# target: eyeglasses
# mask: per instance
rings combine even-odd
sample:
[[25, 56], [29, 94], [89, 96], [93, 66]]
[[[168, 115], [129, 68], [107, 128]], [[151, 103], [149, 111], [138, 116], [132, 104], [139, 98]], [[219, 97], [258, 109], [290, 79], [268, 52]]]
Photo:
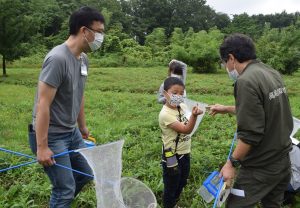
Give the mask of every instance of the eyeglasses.
[[226, 65], [228, 60], [226, 59], [220, 59], [221, 65], [222, 68], [226, 68]]
[[94, 33], [99, 33], [103, 35], [104, 37], [104, 32], [100, 32], [91, 28], [87, 27], [86, 27], [88, 30]]

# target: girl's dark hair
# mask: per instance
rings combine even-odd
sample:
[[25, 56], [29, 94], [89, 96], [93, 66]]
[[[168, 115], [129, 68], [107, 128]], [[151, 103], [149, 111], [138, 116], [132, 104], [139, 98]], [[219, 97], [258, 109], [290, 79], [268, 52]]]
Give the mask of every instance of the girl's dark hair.
[[179, 75], [183, 75], [183, 68], [182, 64], [181, 64], [177, 62], [172, 62], [169, 66], [170, 73], [171, 72], [174, 74]]
[[231, 54], [241, 63], [245, 62], [246, 61], [256, 59], [255, 45], [254, 44], [251, 38], [243, 34], [235, 33], [225, 38], [221, 46], [220, 47], [220, 54], [222, 61], [228, 62], [229, 54]]
[[69, 21], [69, 34], [72, 35], [76, 35], [81, 27], [84, 26], [88, 28], [92, 25], [94, 21], [98, 21], [104, 24], [105, 22], [103, 15], [96, 10], [92, 8], [86, 6], [82, 7], [78, 10], [71, 14]]
[[164, 90], [166, 91], [170, 89], [173, 85], [179, 85], [183, 87], [184, 89], [185, 87], [184, 83], [178, 78], [176, 77], [170, 77], [168, 78], [164, 81]]

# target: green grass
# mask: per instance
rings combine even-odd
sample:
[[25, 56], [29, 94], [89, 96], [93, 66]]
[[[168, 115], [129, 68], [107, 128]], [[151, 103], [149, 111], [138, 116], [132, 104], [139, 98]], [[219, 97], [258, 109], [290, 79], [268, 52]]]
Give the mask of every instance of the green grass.
[[[163, 187], [161, 174], [160, 159], [161, 147], [160, 130], [158, 126], [158, 115], [162, 106], [156, 102], [156, 92], [166, 76], [167, 67], [159, 67], [155, 68], [92, 68], [89, 73], [85, 96], [86, 100], [86, 117], [88, 126], [90, 130], [100, 144], [124, 138], [125, 142], [123, 150], [123, 176], [130, 176], [138, 179], [147, 184], [153, 191], [160, 203]], [[31, 115], [37, 81], [40, 69], [36, 68], [15, 68], [7, 70], [8, 78], [0, 77], [0, 147], [31, 154], [27, 140], [27, 124], [31, 122]], [[225, 161], [228, 153], [232, 137], [236, 127], [235, 122], [235, 117], [223, 116], [210, 117], [205, 116], [198, 131], [193, 137], [191, 171], [188, 183], [181, 197], [180, 205], [187, 207], [212, 207], [207, 205], [196, 192], [210, 172], [218, 168], [219, 164]], [[31, 165], [0, 174], [0, 207], [47, 207], [50, 191], [50, 184], [40, 165]], [[223, 71], [216, 74], [193, 74], [189, 72], [186, 86], [188, 97], [203, 102], [211, 104], [215, 103], [234, 104], [232, 83]], [[293, 115], [300, 118], [300, 72], [292, 76], [285, 76], [284, 79], [288, 89]], [[96, 207], [94, 187], [90, 184], [75, 200], [73, 207]], [[23, 158], [13, 156], [0, 152], [0, 169], [5, 167], [25, 161]]]

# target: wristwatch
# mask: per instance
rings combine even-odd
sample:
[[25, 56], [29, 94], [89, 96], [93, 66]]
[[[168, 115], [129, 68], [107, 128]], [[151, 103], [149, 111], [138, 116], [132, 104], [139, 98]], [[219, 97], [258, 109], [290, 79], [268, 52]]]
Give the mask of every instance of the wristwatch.
[[240, 161], [232, 157], [232, 154], [229, 158], [229, 159], [232, 164], [232, 166], [236, 168], [240, 166], [241, 165]]

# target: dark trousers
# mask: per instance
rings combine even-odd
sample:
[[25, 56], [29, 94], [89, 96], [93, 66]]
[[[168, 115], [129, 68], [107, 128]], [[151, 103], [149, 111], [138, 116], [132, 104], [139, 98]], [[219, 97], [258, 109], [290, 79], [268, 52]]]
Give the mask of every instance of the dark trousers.
[[229, 197], [227, 200], [227, 208], [254, 208], [257, 203], [261, 202], [263, 208], [280, 208], [283, 201], [284, 191], [287, 190], [291, 175], [289, 155], [263, 168], [259, 168], [255, 169], [251, 168], [241, 168], [234, 185], [234, 188], [241, 189], [245, 191], [245, 197], [241, 197], [233, 195], [229, 195]]
[[190, 157], [189, 153], [184, 155], [179, 155], [177, 156], [178, 160], [178, 166], [176, 170], [173, 168], [167, 168], [166, 163], [167, 162], [162, 161], [163, 175], [164, 189], [163, 202], [164, 208], [173, 208], [176, 204], [183, 189], [187, 183], [188, 175], [189, 177], [190, 167]]

